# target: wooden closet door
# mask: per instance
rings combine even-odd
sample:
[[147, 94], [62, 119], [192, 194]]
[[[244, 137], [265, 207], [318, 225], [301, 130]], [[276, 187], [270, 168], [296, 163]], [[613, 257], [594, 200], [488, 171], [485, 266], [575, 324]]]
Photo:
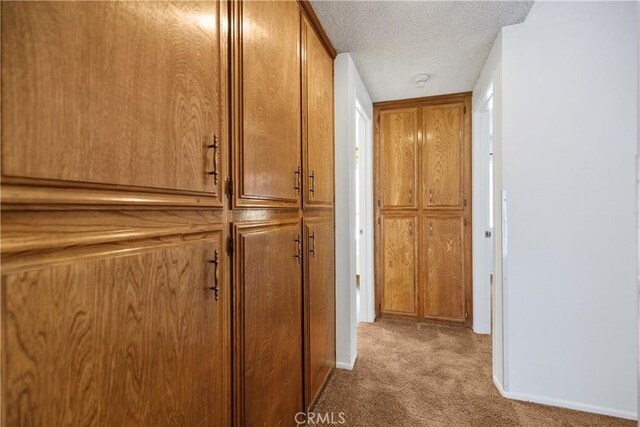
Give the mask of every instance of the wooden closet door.
[[463, 104], [445, 105], [424, 107], [422, 115], [423, 135], [423, 180], [423, 204], [425, 208], [437, 207], [442, 208], [463, 208], [463, 130]]
[[237, 242], [234, 277], [235, 313], [236, 419], [239, 426], [281, 426], [293, 425], [296, 413], [303, 410], [302, 295], [302, 272], [301, 268], [302, 242], [298, 219], [263, 223], [235, 224], [235, 238]]
[[302, 183], [302, 173], [300, 161], [301, 130], [300, 103], [301, 92], [300, 71], [300, 11], [297, 2], [287, 1], [247, 1], [235, 3], [238, 18], [235, 55], [236, 99], [235, 122], [236, 146], [234, 166], [237, 185], [235, 205], [245, 207], [298, 207]]
[[424, 247], [422, 264], [424, 271], [423, 275], [426, 279], [423, 302], [423, 315], [429, 318], [460, 322], [465, 322], [465, 284], [464, 251], [464, 221], [461, 216], [430, 217], [425, 217]]
[[334, 120], [333, 107], [333, 59], [326, 50], [317, 34], [308, 20], [303, 18], [303, 71], [302, 75], [303, 89], [303, 122], [304, 162], [303, 167], [306, 178], [304, 196], [305, 207], [332, 207], [334, 200], [334, 131], [333, 124]]
[[379, 178], [380, 187], [379, 194], [382, 209], [417, 209], [417, 161], [418, 157], [417, 142], [418, 131], [417, 122], [417, 108], [408, 109], [381, 111], [379, 117], [379, 159], [380, 163]]
[[381, 248], [382, 254], [382, 312], [391, 314], [417, 315], [417, 277], [418, 223], [416, 214], [398, 215], [387, 215], [382, 218]]
[[[53, 264], [23, 271], [7, 272], [2, 276], [3, 308], [3, 424], [14, 426], [41, 425], [138, 425], [142, 426], [181, 425], [221, 426], [228, 424], [229, 391], [227, 377], [229, 320], [226, 305], [230, 302], [228, 289], [223, 286], [225, 273], [222, 261], [221, 232], [211, 232], [193, 242], [184, 241], [160, 243], [138, 247], [133, 243], [113, 244], [107, 252], [129, 255], [69, 260], [64, 255]], [[217, 301], [213, 289], [217, 279], [220, 289]], [[79, 257], [86, 251], [76, 250], [72, 256]], [[217, 250], [219, 265], [212, 264]]]
[[222, 2], [17, 2], [2, 2], [2, 171], [4, 176], [208, 193], [217, 196], [219, 206], [222, 175], [221, 151], [227, 142], [222, 130], [224, 111], [221, 87], [226, 81], [226, 69], [221, 69], [221, 59], [226, 57], [220, 20]]
[[305, 261], [306, 273], [305, 294], [306, 320], [306, 406], [309, 410], [315, 403], [324, 387], [335, 364], [335, 301], [334, 234], [333, 217], [323, 218], [305, 219], [306, 255]]

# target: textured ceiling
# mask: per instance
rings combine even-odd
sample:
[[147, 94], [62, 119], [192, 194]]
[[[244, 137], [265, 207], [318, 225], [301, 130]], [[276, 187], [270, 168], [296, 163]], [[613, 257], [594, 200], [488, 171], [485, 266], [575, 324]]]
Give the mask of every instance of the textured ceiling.
[[[523, 22], [532, 6], [531, 1], [338, 1], [314, 0], [312, 4], [324, 28], [337, 51], [350, 53], [373, 100], [380, 101], [452, 93], [472, 90], [497, 35], [501, 27]], [[420, 73], [426, 73], [431, 76], [423, 89], [416, 88], [411, 78]]]

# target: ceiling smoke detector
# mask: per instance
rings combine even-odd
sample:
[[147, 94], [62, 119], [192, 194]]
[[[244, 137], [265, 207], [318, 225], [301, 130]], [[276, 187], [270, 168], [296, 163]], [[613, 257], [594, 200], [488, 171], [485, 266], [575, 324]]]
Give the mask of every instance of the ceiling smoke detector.
[[428, 74], [422, 73], [424, 74], [419, 74], [415, 76], [412, 80], [416, 87], [417, 88], [421, 88], [425, 87], [426, 83], [429, 79], [429, 74]]

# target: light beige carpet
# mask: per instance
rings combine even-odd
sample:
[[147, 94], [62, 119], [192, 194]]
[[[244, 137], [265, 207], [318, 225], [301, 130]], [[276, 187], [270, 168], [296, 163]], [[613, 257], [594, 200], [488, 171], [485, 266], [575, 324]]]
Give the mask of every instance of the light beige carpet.
[[335, 412], [334, 421], [340, 419], [337, 414], [343, 411], [347, 426], [363, 427], [391, 426], [395, 427], [410, 426], [448, 427], [467, 426], [529, 426], [533, 427], [554, 426], [636, 426], [635, 422], [616, 418], [510, 400], [501, 396], [492, 382], [491, 353], [491, 336], [477, 335], [466, 329], [384, 320], [371, 324], [360, 324], [358, 331], [358, 358], [353, 371], [336, 370], [314, 409], [316, 413]]

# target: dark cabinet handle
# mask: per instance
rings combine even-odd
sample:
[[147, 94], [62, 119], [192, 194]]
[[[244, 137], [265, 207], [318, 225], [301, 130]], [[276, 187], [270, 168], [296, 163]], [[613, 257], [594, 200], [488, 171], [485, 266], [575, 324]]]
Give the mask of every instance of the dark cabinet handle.
[[297, 192], [298, 196], [301, 192], [301, 168], [302, 167], [298, 166], [296, 172], [295, 170], [296, 180], [296, 184], [294, 188], [298, 191]]
[[310, 187], [309, 192], [311, 193], [311, 197], [315, 195], [315, 171], [312, 171], [311, 175], [310, 176]]
[[218, 164], [217, 157], [218, 141], [217, 135], [214, 135], [213, 140], [213, 144], [209, 144], [207, 148], [213, 149], [213, 171], [212, 171], [207, 174], [212, 175], [213, 175], [214, 179], [214, 184], [216, 184], [217, 186], [218, 180], [218, 173], [219, 175], [217, 164]]
[[295, 238], [296, 246], [296, 251], [295, 258], [296, 258], [298, 263], [302, 262], [301, 261], [301, 238], [300, 234], [298, 234], [296, 240]]
[[214, 259], [209, 261], [210, 263], [214, 264], [214, 284], [211, 288], [210, 286], [209, 289], [214, 291], [214, 296], [216, 301], [218, 301], [219, 295], [219, 254], [218, 250], [215, 250], [214, 255]]
[[313, 232], [309, 235], [310, 247], [309, 251], [312, 257], [315, 257], [315, 232]]

